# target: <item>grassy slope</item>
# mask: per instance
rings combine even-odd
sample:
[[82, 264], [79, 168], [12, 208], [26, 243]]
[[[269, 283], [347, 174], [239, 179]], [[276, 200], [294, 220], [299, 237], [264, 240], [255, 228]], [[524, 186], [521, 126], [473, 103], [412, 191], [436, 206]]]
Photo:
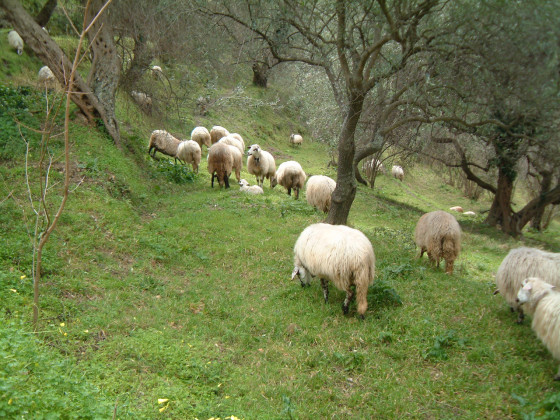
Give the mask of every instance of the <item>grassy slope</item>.
[[[413, 227], [421, 213], [458, 204], [476, 211], [486, 208], [486, 203], [471, 203], [421, 165], [408, 170], [404, 183], [381, 175], [374, 191], [359, 185], [349, 224], [365, 232], [374, 245], [377, 258], [376, 285], [369, 291], [366, 321], [356, 319], [354, 305], [346, 318], [341, 311], [343, 293], [331, 287], [330, 303], [324, 304], [317, 280], [306, 290], [290, 280], [293, 244], [304, 227], [324, 219], [302, 200], [296, 202], [278, 187], [251, 198], [236, 190], [211, 189], [204, 159], [194, 183], [179, 185], [168, 182], [145, 152], [149, 132], [160, 126], [130, 109], [119, 113], [126, 146], [121, 152], [99, 133], [77, 125], [72, 127], [73, 159], [84, 182], [73, 192], [61, 224], [47, 246], [41, 302], [44, 322], [36, 353], [46, 355], [44, 363], [93, 388], [80, 392], [83, 404], [93, 392], [104, 417], [110, 417], [115, 404], [118, 418], [202, 418], [233, 416], [241, 418], [493, 418], [516, 417], [523, 411], [515, 395], [534, 403], [559, 387], [551, 379], [557, 364], [534, 337], [528, 324], [518, 326], [500, 296], [493, 296], [493, 274], [508, 250], [521, 244], [481, 225], [481, 218], [458, 217], [464, 231], [463, 250], [452, 277], [414, 258]], [[6, 314], [3, 332], [9, 338], [22, 328], [15, 320], [29, 321], [31, 311], [30, 250], [21, 216], [25, 204], [21, 160], [0, 165], [1, 221], [4, 248], [0, 256], [0, 297]], [[276, 155], [278, 161], [297, 159], [308, 173], [336, 176], [327, 166], [327, 148], [307, 141], [300, 150], [287, 145], [293, 117], [266, 107], [245, 110], [241, 106], [222, 117], [212, 114], [200, 122], [208, 127], [218, 123], [242, 134], [248, 144], [258, 142]], [[31, 407], [27, 394], [18, 395], [15, 387], [0, 390], [0, 410], [6, 408]], [[60, 384], [42, 372], [28, 372], [27, 382], [44, 385], [65, 402]], [[550, 249], [559, 251], [557, 223], [546, 237]], [[79, 364], [77, 369], [55, 366], [60, 359]], [[166, 409], [160, 413], [157, 398], [169, 398]], [[173, 127], [187, 136], [193, 126]], [[10, 190], [22, 201], [4, 200]], [[537, 237], [526, 243], [542, 246]], [[241, 176], [255, 182], [246, 171]]]

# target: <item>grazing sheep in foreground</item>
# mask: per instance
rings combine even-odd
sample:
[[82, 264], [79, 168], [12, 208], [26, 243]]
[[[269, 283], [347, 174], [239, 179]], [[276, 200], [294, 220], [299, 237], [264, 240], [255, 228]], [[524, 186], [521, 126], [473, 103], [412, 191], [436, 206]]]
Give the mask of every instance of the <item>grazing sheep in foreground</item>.
[[444, 259], [446, 263], [446, 273], [451, 274], [453, 273], [454, 262], [460, 252], [461, 244], [461, 229], [457, 221], [454, 216], [444, 211], [435, 211], [424, 214], [418, 221], [415, 231], [415, 243], [420, 249], [419, 259], [426, 251], [431, 262], [435, 262], [439, 269], [440, 259]]
[[451, 206], [449, 210], [458, 212], [463, 213], [463, 208], [460, 206], [453, 206], [452, 208]]
[[48, 66], [42, 66], [38, 73], [38, 81], [41, 85], [48, 86], [46, 87], [52, 86], [56, 80], [55, 76], [51, 70]]
[[[174, 157], [176, 162], [177, 156], [178, 145], [182, 142], [164, 130], [154, 130], [151, 135], [149, 143], [149, 153], [154, 159], [156, 152], [159, 152], [169, 156]], [[151, 153], [153, 149], [153, 154]]]
[[290, 139], [290, 144], [294, 145], [298, 145], [301, 146], [303, 142], [303, 139], [301, 135], [297, 134], [291, 134]]
[[222, 138], [218, 141], [235, 147], [241, 152], [242, 156], [245, 152], [245, 150], [244, 143], [238, 139], [239, 138], [233, 137], [231, 134]]
[[211, 143], [214, 144], [219, 141], [222, 137], [227, 137], [225, 136], [229, 135], [229, 131], [223, 127], [219, 126], [213, 126], [210, 132], [211, 139]]
[[295, 161], [287, 161], [280, 164], [274, 176], [271, 180], [271, 188], [273, 188], [278, 184], [279, 184], [286, 188], [288, 195], [291, 195], [291, 190], [294, 190], [296, 201], [299, 197], [299, 190], [304, 186], [306, 178], [307, 177], [300, 164]]
[[250, 186], [248, 182], [244, 179], [239, 180], [240, 190], [249, 194], [263, 194], [263, 190], [260, 186], [256, 185], [254, 185]]
[[404, 180], [404, 172], [401, 166], [395, 165], [392, 168], [392, 175], [393, 177], [402, 181]]
[[202, 149], [203, 144], [204, 145], [208, 148], [212, 145], [211, 141], [211, 137], [209, 131], [205, 127], [199, 126], [193, 129], [191, 133], [191, 139], [197, 142]]
[[310, 277], [320, 277], [325, 302], [328, 302], [328, 280], [332, 281], [337, 288], [347, 292], [342, 308], [344, 314], [348, 313], [349, 304], [355, 293], [351, 286], [355, 286], [356, 301], [358, 306], [357, 311], [363, 320], [368, 305], [367, 300], [368, 287], [373, 284], [375, 272], [375, 257], [372, 245], [368, 238], [361, 232], [343, 225], [333, 225], [321, 223], [308, 226], [300, 235], [294, 246], [294, 263], [295, 267], [292, 273], [292, 279], [298, 276], [302, 286], [309, 285]]
[[512, 310], [518, 312], [517, 322], [522, 323], [524, 316], [523, 309], [519, 307], [517, 300], [517, 293], [521, 286], [524, 279], [530, 277], [538, 277], [544, 281], [556, 286], [560, 286], [560, 253], [554, 253], [543, 251], [535, 248], [522, 247], [511, 250], [503, 260], [498, 269], [495, 276], [496, 280], [497, 289], [494, 294], [499, 292], [510, 306]]
[[[228, 146], [232, 155], [233, 160], [233, 164], [232, 168], [235, 172], [238, 183], [242, 180], [240, 174], [242, 169], [243, 163], [243, 153], [236, 147], [228, 144]], [[222, 143], [220, 140], [218, 143]]]
[[23, 39], [21, 37], [15, 30], [13, 30], [8, 33], [8, 41], [10, 46], [16, 50], [18, 55], [21, 55], [23, 51], [24, 45]]
[[220, 186], [221, 187], [229, 188], [229, 177], [232, 171], [233, 163], [233, 158], [231, 150], [231, 146], [221, 143], [216, 143], [210, 147], [207, 160], [208, 160], [208, 172], [212, 175], [211, 182], [211, 187], [213, 188], [215, 176], [217, 178]]
[[276, 166], [274, 158], [269, 152], [262, 150], [258, 144], [254, 144], [249, 147], [248, 153], [247, 166], [248, 172], [256, 176], [257, 184], [262, 187], [265, 178], [270, 179], [272, 187], [272, 180], [276, 172]]
[[[536, 335], [547, 348], [555, 359], [560, 361], [560, 292], [554, 290], [555, 286], [535, 277], [525, 279], [522, 283], [522, 287], [517, 294], [518, 303], [524, 307], [532, 316], [532, 328]], [[559, 368], [553, 380], [560, 380], [560, 366]]]
[[329, 177], [322, 175], [314, 175], [309, 178], [306, 185], [306, 196], [308, 204], [316, 208], [325, 213], [329, 212], [331, 201], [331, 197], [333, 192], [336, 187], [336, 182]]
[[198, 174], [198, 169], [201, 159], [201, 148], [198, 143], [192, 140], [183, 141], [178, 145], [176, 157], [181, 160], [192, 165], [193, 171]]

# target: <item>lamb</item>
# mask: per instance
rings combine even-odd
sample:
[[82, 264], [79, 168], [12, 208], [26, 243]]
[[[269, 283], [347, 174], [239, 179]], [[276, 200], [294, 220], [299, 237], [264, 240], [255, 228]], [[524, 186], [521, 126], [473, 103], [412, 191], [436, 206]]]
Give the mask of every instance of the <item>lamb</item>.
[[435, 261], [439, 269], [440, 259], [444, 259], [446, 263], [446, 274], [453, 274], [454, 262], [460, 252], [461, 244], [461, 229], [455, 217], [444, 211], [435, 211], [424, 214], [419, 220], [415, 229], [415, 243], [420, 249], [419, 259], [426, 251], [431, 262]]
[[461, 213], [463, 213], [463, 208], [460, 206], [453, 206], [452, 208], [451, 206], [449, 210], [454, 211]]
[[[547, 348], [556, 360], [560, 360], [560, 292], [556, 291], [555, 286], [536, 277], [530, 277], [522, 281], [522, 287], [517, 294], [517, 301], [521, 305], [532, 315], [532, 323], [531, 327], [541, 341]], [[554, 380], [560, 380], [560, 367], [554, 377]]]
[[294, 190], [296, 201], [299, 197], [299, 191], [304, 185], [307, 177], [300, 164], [295, 161], [287, 161], [280, 164], [274, 176], [271, 180], [271, 188], [273, 188], [278, 184], [279, 184], [286, 188], [288, 195], [291, 195], [291, 190]]
[[52, 86], [52, 85], [56, 80], [55, 76], [51, 70], [48, 66], [44, 66], [39, 70], [38, 75], [38, 82], [43, 85], [49, 87], [47, 86]]
[[294, 145], [298, 145], [301, 146], [303, 142], [303, 139], [301, 135], [297, 134], [291, 134], [290, 137], [290, 144]]
[[363, 233], [355, 229], [342, 225], [334, 225], [319, 223], [308, 226], [299, 236], [294, 247], [294, 268], [292, 274], [292, 279], [298, 276], [302, 286], [309, 285], [310, 277], [318, 276], [321, 280], [325, 302], [328, 302], [328, 280], [332, 281], [337, 288], [346, 292], [346, 297], [342, 306], [343, 313], [348, 314], [349, 304], [355, 293], [351, 286], [355, 286], [356, 301], [358, 306], [357, 311], [362, 320], [367, 309], [367, 295], [368, 287], [373, 284], [375, 272], [375, 255], [371, 242]]
[[191, 139], [197, 142], [201, 148], [204, 145], [208, 148], [212, 145], [211, 140], [210, 132], [205, 127], [199, 126], [193, 129], [191, 133]]
[[403, 181], [404, 177], [404, 172], [401, 166], [395, 165], [392, 168], [392, 176], [395, 178], [401, 180], [399, 181]]
[[239, 180], [240, 190], [247, 193], [256, 195], [257, 194], [263, 194], [263, 190], [260, 186], [256, 185], [254, 185], [250, 186], [248, 182], [244, 179]]
[[235, 137], [230, 134], [222, 138], [218, 141], [235, 147], [240, 151], [240, 153], [243, 155], [245, 151], [245, 147], [243, 141]]
[[198, 174], [198, 169], [201, 159], [201, 148], [198, 143], [192, 140], [183, 141], [178, 145], [176, 157], [181, 160], [192, 165], [193, 171]]
[[212, 176], [211, 183], [212, 189], [214, 184], [214, 178], [217, 177], [220, 187], [229, 188], [229, 177], [232, 171], [233, 163], [233, 158], [230, 146], [223, 143], [216, 143], [210, 147], [207, 160], [208, 160], [208, 171]]
[[[181, 141], [170, 134], [164, 130], [154, 130], [151, 135], [149, 143], [149, 154], [151, 154], [152, 158], [156, 158], [155, 157], [156, 152], [160, 152], [166, 155], [173, 157], [177, 160], [177, 153], [178, 147]], [[150, 153], [153, 149], [153, 154]]]
[[306, 196], [308, 204], [327, 214], [330, 208], [332, 192], [333, 192], [336, 186], [336, 182], [328, 176], [320, 175], [314, 175], [309, 178], [306, 187]]
[[[229, 148], [232, 155], [233, 160], [233, 164], [232, 168], [235, 172], [238, 183], [242, 180], [240, 174], [242, 169], [243, 161], [243, 154], [237, 147], [230, 145], [228, 145]], [[217, 143], [222, 143], [221, 141]]]
[[24, 45], [23, 39], [21, 37], [15, 30], [11, 30], [8, 34], [8, 41], [10, 46], [16, 50], [18, 55], [21, 55], [23, 51]]
[[262, 187], [265, 178], [270, 179], [272, 187], [272, 180], [276, 172], [276, 165], [273, 156], [268, 152], [262, 150], [258, 144], [254, 144], [249, 147], [248, 153], [247, 166], [248, 172], [256, 176], [257, 184]]
[[229, 131], [223, 127], [219, 126], [213, 126], [210, 132], [211, 139], [211, 143], [214, 144], [219, 141], [222, 137], [227, 137], [225, 136], [229, 135]]
[[511, 250], [503, 260], [498, 269], [495, 276], [496, 280], [497, 289], [494, 294], [500, 293], [509, 305], [512, 311], [518, 311], [517, 323], [521, 323], [524, 318], [523, 310], [516, 301], [517, 293], [524, 279], [530, 277], [538, 277], [546, 282], [556, 286], [560, 286], [560, 253], [554, 253], [543, 251], [535, 248], [522, 247]]

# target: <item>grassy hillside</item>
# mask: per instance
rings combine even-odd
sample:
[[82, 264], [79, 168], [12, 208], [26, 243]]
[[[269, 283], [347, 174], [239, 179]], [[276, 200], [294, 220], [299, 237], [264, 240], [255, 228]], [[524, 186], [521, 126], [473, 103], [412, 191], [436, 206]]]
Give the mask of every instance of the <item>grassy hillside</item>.
[[[165, 160], [156, 162], [146, 155], [149, 132], [162, 127], [187, 136], [195, 125], [222, 125], [272, 152], [278, 163], [292, 159], [299, 161], [308, 174], [336, 175], [324, 145], [307, 140], [300, 149], [288, 145], [288, 134], [305, 128], [290, 108], [270, 105], [279, 96], [274, 87], [266, 93], [249, 87], [229, 105], [202, 118], [185, 109], [181, 119], [162, 121], [139, 113], [126, 97], [119, 98], [119, 114], [124, 146], [118, 150], [102, 132], [72, 124], [72, 192], [60, 224], [46, 247], [41, 298], [41, 330], [31, 334], [32, 290], [32, 253], [28, 232], [33, 229], [33, 214], [27, 198], [24, 150], [13, 116], [39, 128], [43, 119], [41, 92], [14, 87], [29, 84], [41, 64], [26, 55], [19, 57], [0, 44], [11, 74], [0, 74], [3, 98], [13, 98], [0, 103], [1, 145], [6, 152], [0, 164], [0, 303], [0, 417], [5, 418], [177, 418], [311, 419], [322, 418], [520, 418], [525, 413], [550, 411], [555, 404], [540, 405], [545, 397], [558, 395], [559, 386], [551, 380], [558, 365], [531, 332], [529, 322], [519, 326], [500, 296], [494, 296], [494, 273], [509, 249], [525, 244], [560, 252], [557, 223], [544, 235], [528, 233], [521, 243], [483, 225], [481, 217], [457, 216], [463, 230], [463, 250], [451, 277], [417, 259], [412, 230], [423, 212], [460, 205], [478, 213], [489, 206], [484, 202], [470, 202], [422, 164], [407, 168], [404, 183], [381, 175], [374, 190], [360, 185], [348, 222], [369, 237], [376, 251], [376, 280], [368, 295], [369, 306], [365, 321], [358, 320], [354, 303], [347, 317], [341, 313], [344, 294], [331, 286], [330, 303], [324, 304], [318, 280], [304, 290], [291, 277], [294, 241], [305, 227], [325, 219], [302, 199], [296, 201], [278, 187], [272, 191], [266, 181], [263, 196], [246, 196], [235, 186], [229, 190], [211, 189], [204, 153], [198, 176]], [[29, 173], [35, 174], [38, 136], [29, 130], [24, 133], [31, 143]], [[61, 170], [55, 163], [51, 176], [54, 203]], [[48, 147], [59, 158], [62, 139], [56, 137]], [[244, 170], [242, 176], [254, 184], [254, 178]], [[29, 78], [17, 70], [26, 67]]]

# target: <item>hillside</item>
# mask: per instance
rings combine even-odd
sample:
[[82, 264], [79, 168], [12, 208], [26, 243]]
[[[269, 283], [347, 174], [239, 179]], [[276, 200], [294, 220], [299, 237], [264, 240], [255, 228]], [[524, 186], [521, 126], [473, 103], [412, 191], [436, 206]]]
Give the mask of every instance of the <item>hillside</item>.
[[[341, 310], [344, 293], [330, 286], [330, 301], [325, 304], [318, 279], [305, 289], [291, 279], [294, 241], [307, 225], [322, 221], [325, 216], [310, 207], [303, 196], [297, 201], [266, 181], [263, 196], [246, 196], [234, 185], [230, 190], [211, 188], [204, 149], [200, 172], [196, 175], [166, 159], [155, 161], [146, 154], [150, 131], [163, 128], [187, 137], [195, 125], [222, 125], [243, 136], [246, 144], [259, 143], [280, 162], [297, 159], [309, 175], [322, 174], [337, 178], [325, 145], [308, 138], [303, 116], [282, 101], [282, 85], [263, 91], [244, 85], [242, 96], [226, 85], [219, 88], [232, 99], [203, 117], [186, 108], [177, 116], [143, 115], [125, 94], [119, 97], [118, 115], [123, 137], [123, 149], [117, 149], [102, 131], [75, 122], [71, 126], [71, 194], [59, 224], [45, 248], [40, 304], [42, 325], [38, 334], [32, 334], [32, 250], [30, 238], [35, 222], [26, 183], [25, 146], [13, 117], [36, 129], [41, 126], [45, 110], [44, 93], [35, 89], [34, 77], [41, 64], [32, 57], [17, 55], [0, 45], [5, 64], [0, 72], [0, 209], [0, 299], [2, 303], [0, 335], [0, 417], [5, 418], [223, 418], [256, 419], [369, 418], [519, 418], [540, 408], [544, 398], [558, 396], [559, 385], [551, 381], [558, 364], [535, 337], [528, 321], [519, 326], [500, 296], [494, 296], [494, 273], [508, 250], [526, 244], [560, 253], [559, 226], [556, 221], [545, 234], [528, 233], [519, 242], [483, 225], [480, 212], [488, 208], [488, 201], [471, 202], [421, 162], [406, 167], [404, 183], [381, 174], [374, 191], [360, 184], [348, 222], [370, 238], [376, 253], [376, 280], [368, 295], [369, 307], [364, 321], [357, 318], [355, 303], [346, 317]], [[463, 230], [463, 248], [451, 277], [429, 265], [426, 258], [418, 260], [413, 238], [414, 225], [424, 212], [460, 205], [479, 214], [473, 218], [456, 214]], [[53, 156], [50, 201], [56, 205], [62, 172], [62, 138], [53, 136], [48, 150]], [[39, 135], [24, 127], [22, 136], [30, 142], [28, 171], [30, 189], [35, 197]], [[306, 140], [301, 148], [289, 146], [288, 137], [292, 131], [301, 131]], [[255, 183], [244, 167], [241, 177]]]

